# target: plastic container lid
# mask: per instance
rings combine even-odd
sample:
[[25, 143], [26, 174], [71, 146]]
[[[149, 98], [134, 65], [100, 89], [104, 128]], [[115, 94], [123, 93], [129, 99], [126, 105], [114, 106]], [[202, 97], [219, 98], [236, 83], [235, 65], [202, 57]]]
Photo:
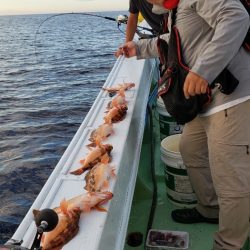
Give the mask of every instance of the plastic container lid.
[[188, 232], [178, 231], [163, 230], [151, 229], [148, 234], [146, 244], [147, 250], [188, 250], [189, 242], [189, 236]]

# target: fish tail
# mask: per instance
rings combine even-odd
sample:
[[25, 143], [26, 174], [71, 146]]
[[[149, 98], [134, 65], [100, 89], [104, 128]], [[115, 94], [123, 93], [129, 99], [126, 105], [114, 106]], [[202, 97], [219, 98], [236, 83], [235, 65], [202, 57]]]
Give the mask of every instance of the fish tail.
[[80, 175], [85, 172], [86, 169], [82, 167], [80, 168], [70, 172], [70, 174], [76, 175]]

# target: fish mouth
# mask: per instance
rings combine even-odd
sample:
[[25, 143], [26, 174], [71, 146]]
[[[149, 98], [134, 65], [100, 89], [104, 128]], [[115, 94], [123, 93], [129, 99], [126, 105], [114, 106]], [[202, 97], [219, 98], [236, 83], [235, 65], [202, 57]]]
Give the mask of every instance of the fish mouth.
[[100, 205], [113, 198], [113, 193], [108, 191], [104, 191], [106, 192], [97, 192], [95, 193], [98, 197], [99, 196], [102, 200], [97, 204]]

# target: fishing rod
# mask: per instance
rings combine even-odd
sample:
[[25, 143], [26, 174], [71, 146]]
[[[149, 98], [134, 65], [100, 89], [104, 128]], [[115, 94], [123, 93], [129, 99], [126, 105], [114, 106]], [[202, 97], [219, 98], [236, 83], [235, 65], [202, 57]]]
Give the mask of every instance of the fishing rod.
[[[128, 16], [126, 15], [120, 15], [116, 18], [111, 18], [113, 17], [99, 15], [90, 13], [80, 12], [71, 12], [67, 13], [63, 13], [55, 14], [51, 16], [50, 16], [41, 22], [36, 32], [36, 36], [41, 26], [50, 19], [54, 18], [58, 16], [69, 15], [80, 15], [96, 17], [101, 18], [108, 20], [117, 22], [118, 26], [118, 27], [122, 24], [127, 24]], [[156, 34], [155, 33], [153, 30], [153, 29], [137, 25], [137, 28], [139, 28], [143, 30], [151, 32], [152, 34]]]
[[[111, 21], [118, 23], [117, 24], [118, 29], [124, 34], [125, 34], [120, 28], [121, 24], [127, 24], [128, 18], [128, 16], [126, 15], [120, 15], [116, 18], [105, 16], [100, 15], [91, 13], [79, 12], [71, 12], [67, 13], [61, 13], [52, 15], [43, 20], [39, 25], [36, 31], [35, 36], [34, 42], [35, 44], [35, 55], [37, 59], [37, 52], [36, 47], [37, 36], [42, 25], [49, 20], [55, 18], [59, 16], [70, 15], [79, 15], [95, 17], [105, 19]], [[141, 39], [150, 38], [156, 36], [155, 31], [154, 33], [153, 29], [141, 26], [138, 25], [137, 28], [136, 32]], [[139, 29], [147, 31], [151, 33], [153, 35], [142, 33]]]
[[125, 17], [124, 15], [124, 19], [123, 21], [122, 15], [117, 18], [118, 19], [106, 16], [97, 15], [97, 14], [76, 12], [70, 12], [68, 13], [61, 13], [52, 15], [48, 17], [40, 23], [40, 26], [39, 24], [37, 31], [36, 29], [36, 34], [38, 33], [41, 26], [46, 22], [51, 19], [59, 16], [70, 15], [80, 15], [96, 17], [101, 18], [108, 20], [117, 22], [119, 25], [124, 22], [125, 22]]
[[[44, 23], [50, 19], [54, 18], [58, 16], [67, 15], [80, 15], [96, 17], [101, 18], [108, 20], [117, 22], [118, 24], [119, 25], [123, 23], [123, 24], [127, 24], [128, 16], [126, 15], [120, 15], [116, 18], [111, 18], [113, 17], [99, 15], [90, 13], [82, 12], [70, 12], [68, 13], [63, 13], [55, 14], [51, 16], [50, 16], [41, 22], [38, 28], [39, 31], [39, 29], [43, 24]], [[154, 33], [153, 29], [141, 26], [138, 25], [137, 27], [150, 32], [153, 34]]]

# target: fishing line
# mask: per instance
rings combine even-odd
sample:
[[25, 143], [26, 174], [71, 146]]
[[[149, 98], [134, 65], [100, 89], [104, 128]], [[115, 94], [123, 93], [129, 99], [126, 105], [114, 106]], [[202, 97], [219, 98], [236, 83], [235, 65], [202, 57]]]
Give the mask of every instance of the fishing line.
[[[71, 12], [69, 13], [63, 13], [55, 14], [51, 16], [48, 17], [40, 23], [36, 31], [34, 40], [35, 54], [36, 59], [38, 62], [37, 57], [38, 59], [37, 46], [36, 42], [37, 40], [37, 36], [42, 25], [49, 20], [55, 18], [59, 16], [70, 15], [77, 15], [90, 16], [105, 19], [107, 20], [116, 22], [118, 28], [121, 33], [125, 34], [125, 32], [120, 29], [121, 24], [127, 24], [127, 16], [125, 15], [121, 15], [116, 18], [109, 17], [96, 14], [81, 12]], [[141, 38], [147, 38], [155, 36], [154, 31], [150, 28], [145, 27], [141, 26], [138, 25], [137, 28], [139, 28], [136, 32], [139, 36]], [[143, 33], [141, 33], [139, 29], [151, 32], [154, 35], [147, 35]]]
[[[42, 56], [49, 52], [48, 50], [43, 50], [43, 48], [41, 50], [37, 47], [41, 46], [43, 47], [45, 42], [50, 38], [51, 34], [47, 32], [47, 28], [46, 31], [47, 34], [44, 41], [43, 37], [41, 37], [43, 33], [43, 25], [52, 20], [55, 20], [57, 17], [77, 15], [78, 18], [80, 14], [81, 16], [90, 17], [94, 17], [108, 20], [117, 23], [118, 28], [122, 23], [126, 24], [126, 16], [121, 15], [116, 18], [101, 15], [89, 13], [80, 12], [78, 13], [71, 12], [69, 13], [62, 13], [50, 15], [45, 17], [43, 20], [39, 21], [38, 25], [35, 31], [35, 35], [33, 45], [34, 43], [34, 48], [35, 56], [34, 60], [35, 60], [37, 64], [41, 65], [45, 59], [46, 62], [46, 59]], [[69, 27], [67, 25], [66, 29], [70, 31], [74, 31], [74, 28], [78, 34], [79, 32], [80, 34], [80, 26], [79, 26], [73, 25], [75, 26]], [[67, 116], [71, 117], [72, 115], [69, 110], [64, 114], [68, 113]], [[44, 69], [45, 68], [41, 67], [37, 70], [40, 72], [44, 70]], [[63, 37], [59, 37], [61, 43]], [[55, 39], [49, 39], [51, 40], [55, 43]], [[56, 56], [56, 58], [59, 54], [57, 51]], [[71, 43], [69, 44], [71, 48]], [[56, 114], [58, 112], [55, 112], [55, 116]]]
[[71, 12], [69, 13], [63, 13], [55, 14], [51, 16], [48, 17], [40, 23], [36, 31], [35, 35], [34, 44], [35, 50], [35, 54], [36, 60], [38, 56], [37, 49], [37, 36], [39, 33], [40, 28], [42, 27], [44, 23], [51, 19], [61, 16], [68, 15], [77, 15], [90, 16], [104, 19], [117, 22], [118, 29], [123, 33], [124, 33], [120, 28], [121, 23], [126, 23], [126, 21], [121, 19], [119, 21], [118, 19], [106, 16], [96, 15], [98, 14], [84, 13], [78, 13]]
[[[114, 22], [118, 23], [117, 24], [118, 29], [124, 34], [125, 34], [120, 28], [121, 24], [127, 24], [127, 19], [129, 18], [125, 15], [119, 15], [118, 17], [114, 18], [112, 17], [95, 14], [82, 12], [70, 12], [68, 13], [64, 13], [54, 14], [49, 16], [43, 20], [41, 22], [36, 30], [35, 35], [34, 41], [35, 53], [35, 59], [37, 63], [39, 63], [38, 60], [39, 55], [38, 48], [38, 36], [42, 26], [48, 21], [55, 18], [62, 16], [71, 15], [77, 15], [93, 17], [104, 19]], [[152, 29], [145, 27], [139, 26], [138, 24], [137, 28], [141, 30], [145, 30], [152, 33], [153, 35], [153, 33]], [[142, 35], [147, 35], [142, 33], [140, 34], [136, 33], [141, 37], [139, 38], [144, 38], [146, 37]], [[44, 69], [42, 68], [42, 66], [39, 71]]]

